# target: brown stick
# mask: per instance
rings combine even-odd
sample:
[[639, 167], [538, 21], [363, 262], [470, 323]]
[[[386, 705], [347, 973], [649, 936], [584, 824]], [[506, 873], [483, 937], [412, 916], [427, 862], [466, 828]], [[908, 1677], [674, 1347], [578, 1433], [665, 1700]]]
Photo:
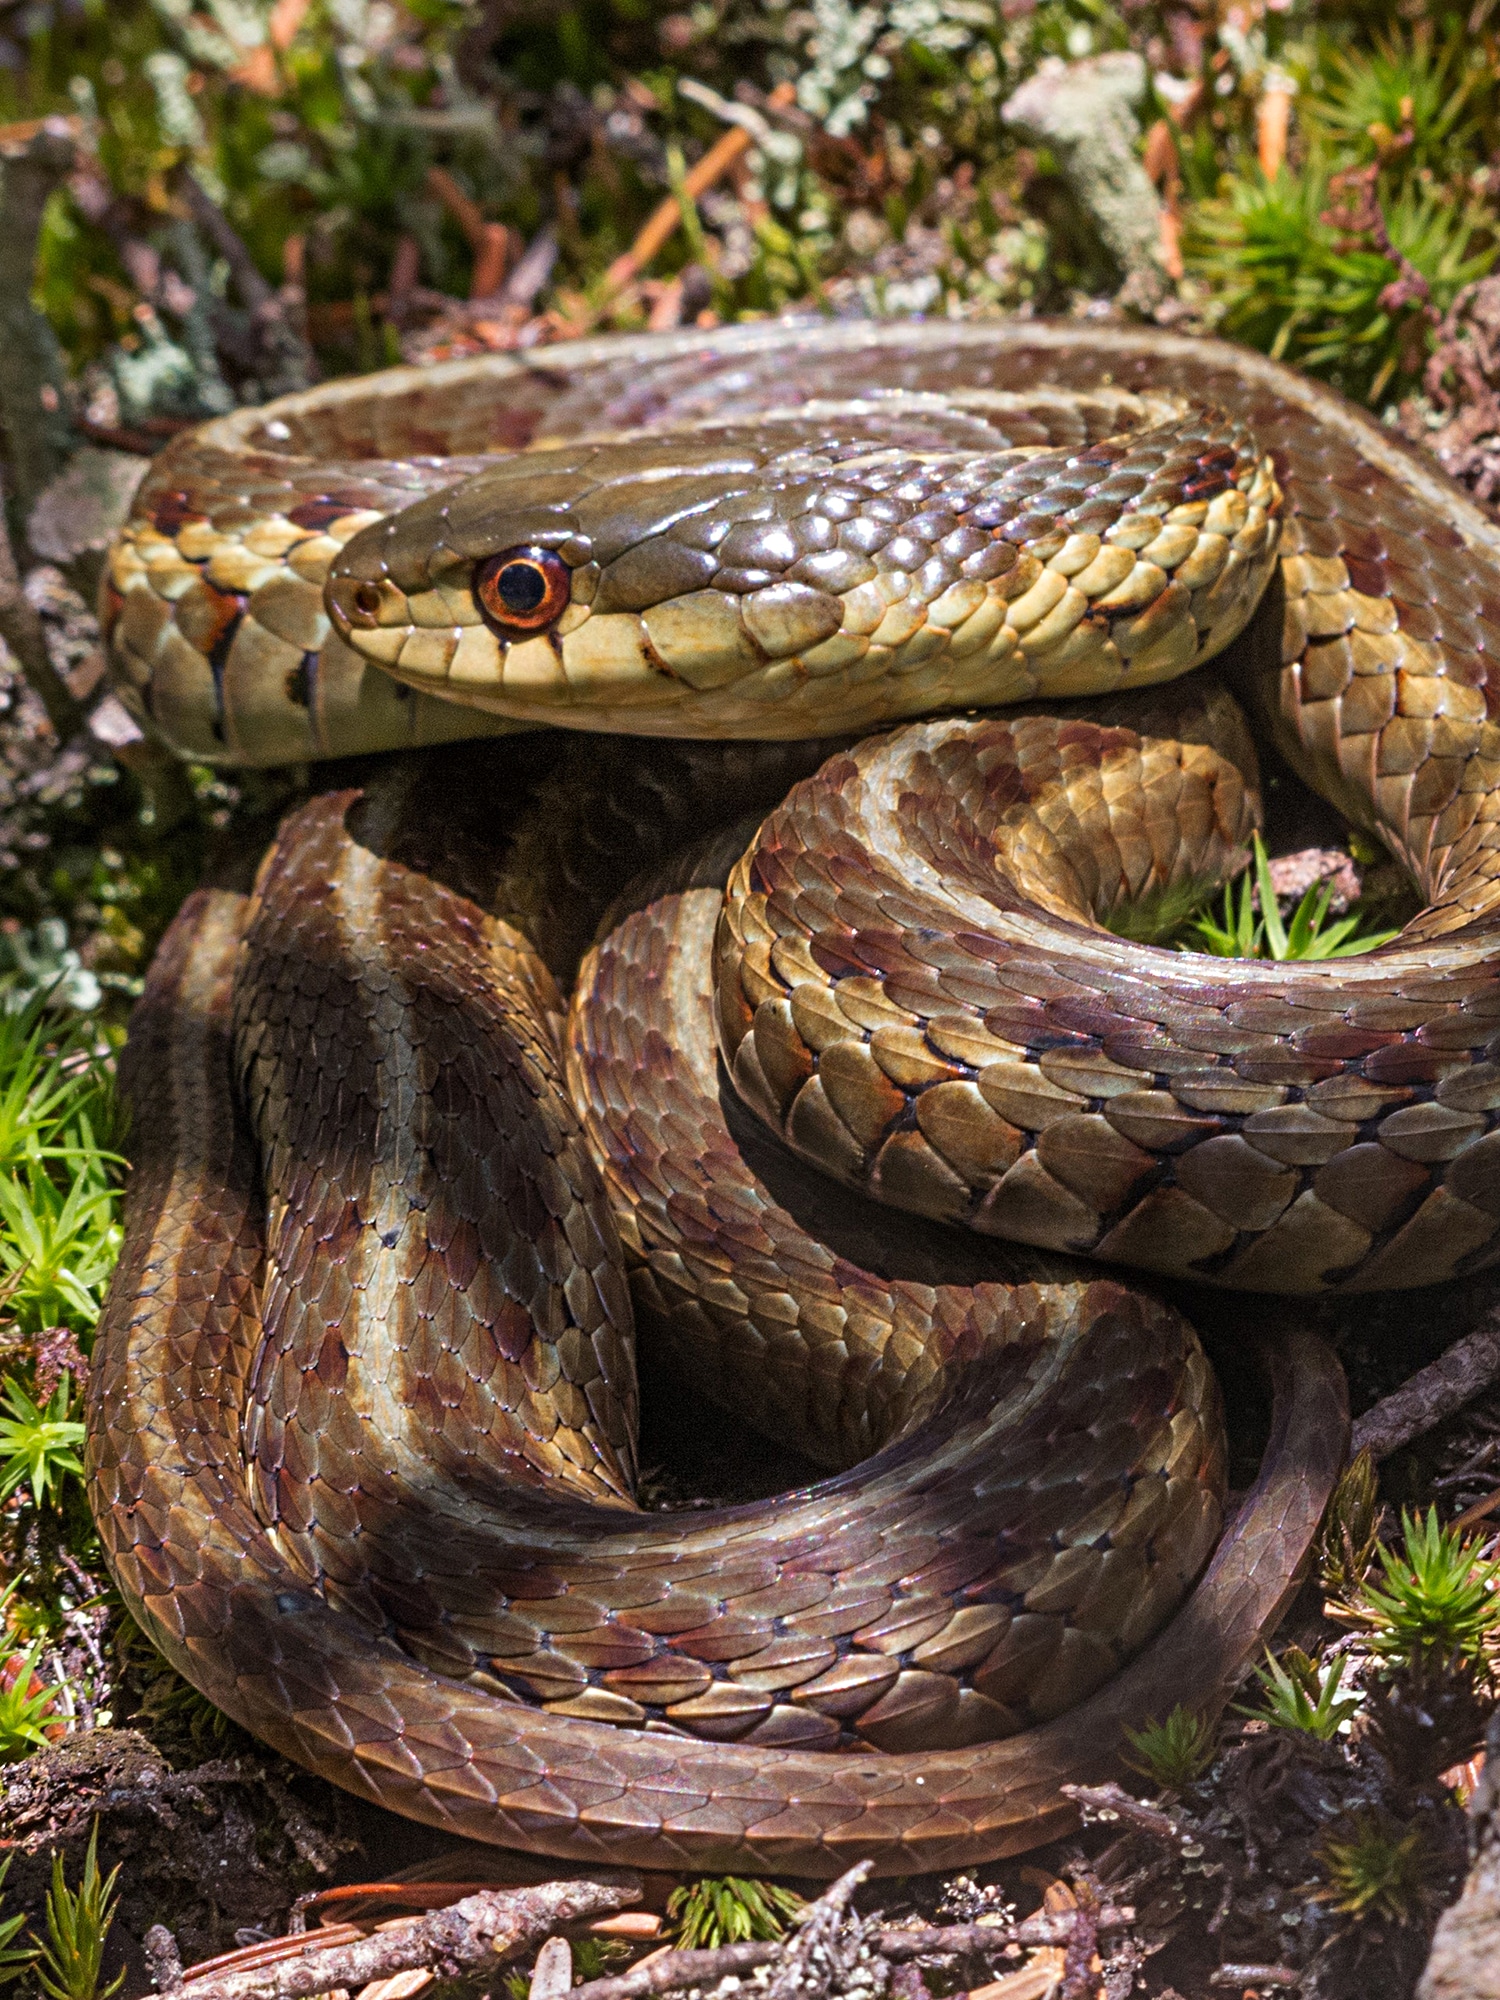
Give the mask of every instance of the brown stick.
[[[650, 1996], [700, 1986], [709, 1988], [726, 1976], [742, 1974], [774, 1960], [785, 1947], [779, 1942], [744, 1942], [710, 1950], [665, 1952], [623, 1974], [574, 1987], [568, 2000], [645, 2000]], [[876, 1953], [894, 1964], [927, 1958], [980, 1956], [1000, 1952], [1013, 1943], [1023, 1946], [1066, 1945], [1072, 1939], [1077, 1921], [1076, 1912], [1038, 1914], [1012, 1925], [967, 1925], [914, 1930], [882, 1928], [873, 1932], [872, 1943]], [[1134, 1921], [1134, 1908], [1107, 1906], [1097, 1914], [1099, 1931], [1121, 1929]]]
[[1350, 1445], [1350, 1459], [1366, 1448], [1378, 1463], [1436, 1426], [1500, 1378], [1500, 1310], [1491, 1309], [1478, 1327], [1354, 1422]]
[[1269, 1985], [1290, 1988], [1301, 1987], [1304, 1975], [1300, 1970], [1283, 1965], [1224, 1963], [1210, 1975], [1209, 1986], [1217, 1988], [1242, 1988], [1246, 1985]]
[[510, 233], [504, 224], [486, 220], [479, 205], [468, 196], [449, 172], [439, 165], [428, 168], [426, 179], [427, 188], [451, 213], [470, 245], [474, 257], [469, 294], [471, 299], [486, 298], [500, 289], [510, 258]]
[[408, 1970], [432, 1968], [451, 1978], [464, 1966], [494, 1968], [568, 1924], [637, 1902], [643, 1892], [639, 1876], [611, 1871], [593, 1880], [548, 1883], [521, 1889], [483, 1891], [448, 1908], [401, 1922], [362, 1938], [329, 1947], [310, 1936], [302, 1953], [264, 1966], [197, 1979], [190, 1976], [170, 1991], [184, 2000], [302, 2000], [341, 1988], [356, 1992], [372, 1982]]
[[224, 259], [246, 310], [251, 314], [267, 357], [273, 363], [274, 379], [269, 385], [277, 394], [308, 388], [317, 378], [317, 367], [302, 324], [305, 307], [301, 268], [304, 246], [299, 236], [287, 240], [287, 284], [279, 294], [259, 270], [246, 244], [191, 170], [182, 169], [175, 184], [195, 223]]
[[[664, 199], [642, 228], [633, 243], [609, 268], [605, 280], [606, 295], [616, 293], [642, 273], [674, 234], [682, 219], [682, 209], [675, 194]], [[725, 132], [692, 168], [683, 175], [682, 190], [687, 199], [695, 200], [721, 180], [754, 143], [751, 133], [736, 125]], [[777, 85], [767, 100], [768, 105], [785, 106], [795, 100], [795, 85], [785, 83]]]
[[427, 170], [426, 183], [428, 189], [452, 215], [471, 247], [478, 252], [484, 242], [486, 223], [481, 208], [460, 186], [453, 176], [444, 168], [434, 165]]

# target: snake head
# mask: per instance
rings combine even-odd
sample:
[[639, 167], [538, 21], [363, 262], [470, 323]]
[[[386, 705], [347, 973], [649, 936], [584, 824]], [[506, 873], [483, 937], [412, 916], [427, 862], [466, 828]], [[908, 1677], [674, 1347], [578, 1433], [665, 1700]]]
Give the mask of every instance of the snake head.
[[986, 451], [935, 448], [932, 438], [871, 435], [868, 411], [834, 420], [801, 416], [616, 437], [518, 453], [355, 534], [332, 563], [324, 595], [334, 628], [356, 652], [417, 689], [517, 719], [632, 732], [789, 737], [866, 727], [939, 708], [1114, 691], [1174, 677], [1226, 645], [1247, 619], [1274, 560], [1280, 498], [1269, 463], [1217, 412], [1195, 413], [1080, 452], [1025, 446]]
[[655, 711], [679, 711], [698, 695], [806, 655], [838, 633], [846, 616], [842, 589], [876, 572], [868, 559], [838, 550], [836, 526], [815, 512], [809, 482], [772, 463], [764, 440], [747, 449], [700, 435], [634, 439], [518, 455], [357, 534], [331, 567], [324, 598], [335, 629], [354, 650], [416, 688], [523, 718], [589, 723], [596, 705], [609, 725], [651, 728]]

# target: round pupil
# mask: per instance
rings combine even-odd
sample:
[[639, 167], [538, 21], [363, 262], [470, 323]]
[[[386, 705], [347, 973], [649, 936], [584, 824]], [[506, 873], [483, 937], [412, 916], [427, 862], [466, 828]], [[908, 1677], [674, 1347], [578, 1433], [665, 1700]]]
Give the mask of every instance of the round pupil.
[[496, 581], [497, 594], [507, 609], [520, 614], [532, 613], [540, 607], [547, 593], [547, 580], [539, 564], [528, 562], [512, 562], [503, 567]]

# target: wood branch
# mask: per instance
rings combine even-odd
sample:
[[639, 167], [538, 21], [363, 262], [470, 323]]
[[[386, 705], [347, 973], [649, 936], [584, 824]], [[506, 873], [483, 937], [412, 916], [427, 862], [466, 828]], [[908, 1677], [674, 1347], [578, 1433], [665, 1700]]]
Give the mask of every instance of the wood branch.
[[302, 1940], [302, 1952], [251, 1968], [195, 1977], [191, 1972], [169, 1992], [183, 2000], [303, 2000], [339, 1989], [353, 1992], [402, 1972], [428, 1968], [448, 1979], [465, 1967], [494, 1968], [536, 1944], [564, 1926], [638, 1901], [643, 1891], [639, 1876], [610, 1870], [591, 1880], [548, 1883], [520, 1889], [482, 1891], [448, 1908], [392, 1924], [370, 1935], [328, 1946], [314, 1934]]
[[1435, 1427], [1500, 1379], [1500, 1310], [1492, 1309], [1474, 1331], [1454, 1344], [1439, 1359], [1417, 1373], [1354, 1422], [1350, 1445], [1350, 1460], [1365, 1448], [1378, 1463]]
[[1098, 1990], [1097, 1973], [1101, 1964], [1098, 1953], [1099, 1919], [1103, 1905], [1096, 1886], [1085, 1874], [1075, 1872], [1074, 1885], [1070, 1892], [1065, 1885], [1058, 1885], [1062, 1894], [1071, 1894], [1076, 1910], [1074, 1927], [1065, 1949], [1059, 2000], [1091, 2000]]
[[487, 220], [480, 207], [461, 187], [451, 173], [435, 164], [428, 169], [426, 179], [427, 190], [435, 196], [455, 219], [474, 253], [469, 292], [470, 300], [488, 298], [499, 290], [516, 251], [511, 231], [502, 223]]
[[573, 1968], [571, 1946], [566, 1938], [552, 1937], [543, 1944], [537, 1956], [529, 1985], [528, 2000], [565, 2000], [571, 1989]]
[[165, 1925], [156, 1924], [147, 1929], [142, 1941], [142, 1951], [148, 1973], [155, 1988], [161, 1990], [181, 1983], [183, 1971], [179, 1949], [174, 1935]]
[[[743, 1974], [776, 1960], [785, 1948], [782, 1942], [742, 1942], [713, 1950], [664, 1952], [622, 1974], [573, 1987], [568, 2000], [649, 2000], [649, 1996], [697, 1987], [709, 1988], [727, 1976]], [[881, 1926], [870, 1935], [874, 1950], [893, 1965], [927, 1959], [984, 1957], [1002, 1952], [1010, 1945], [1029, 1947], [1067, 1945], [1073, 1937], [1078, 1917], [1071, 1912], [1060, 1915], [1040, 1913], [1013, 1924], [979, 1924], [909, 1930]], [[1135, 1921], [1134, 1908], [1109, 1905], [1096, 1913], [1099, 1932], [1122, 1929]]]
[[14, 528], [19, 534], [39, 494], [62, 469], [77, 442], [68, 407], [66, 367], [58, 341], [45, 317], [31, 304], [37, 247], [45, 205], [76, 164], [76, 143], [63, 122], [47, 120], [18, 146], [0, 148], [0, 201], [3, 205], [4, 228], [0, 230], [0, 418], [5, 428]]

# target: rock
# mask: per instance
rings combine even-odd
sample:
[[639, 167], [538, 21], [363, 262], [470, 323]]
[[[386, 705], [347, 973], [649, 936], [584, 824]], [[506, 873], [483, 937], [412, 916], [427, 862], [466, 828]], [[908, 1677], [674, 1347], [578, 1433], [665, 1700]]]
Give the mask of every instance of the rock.
[[1069, 63], [1051, 57], [1007, 102], [1001, 111], [1005, 124], [1049, 147], [1072, 194], [1091, 218], [1103, 242], [1126, 276], [1120, 302], [1146, 312], [1164, 297], [1168, 284], [1159, 259], [1162, 206], [1135, 150], [1140, 132], [1135, 110], [1146, 88], [1146, 66], [1140, 54], [1119, 50]]
[[1474, 1859], [1459, 1900], [1443, 1914], [1437, 1925], [1429, 1959], [1417, 1991], [1417, 2000], [1500, 2000], [1500, 1716], [1492, 1717], [1487, 1734], [1485, 1768], [1470, 1805]]
[[67, 566], [83, 554], [103, 553], [125, 518], [151, 460], [135, 454], [85, 445], [75, 452], [64, 470], [47, 484], [33, 508], [26, 533], [35, 552], [46, 560]]

